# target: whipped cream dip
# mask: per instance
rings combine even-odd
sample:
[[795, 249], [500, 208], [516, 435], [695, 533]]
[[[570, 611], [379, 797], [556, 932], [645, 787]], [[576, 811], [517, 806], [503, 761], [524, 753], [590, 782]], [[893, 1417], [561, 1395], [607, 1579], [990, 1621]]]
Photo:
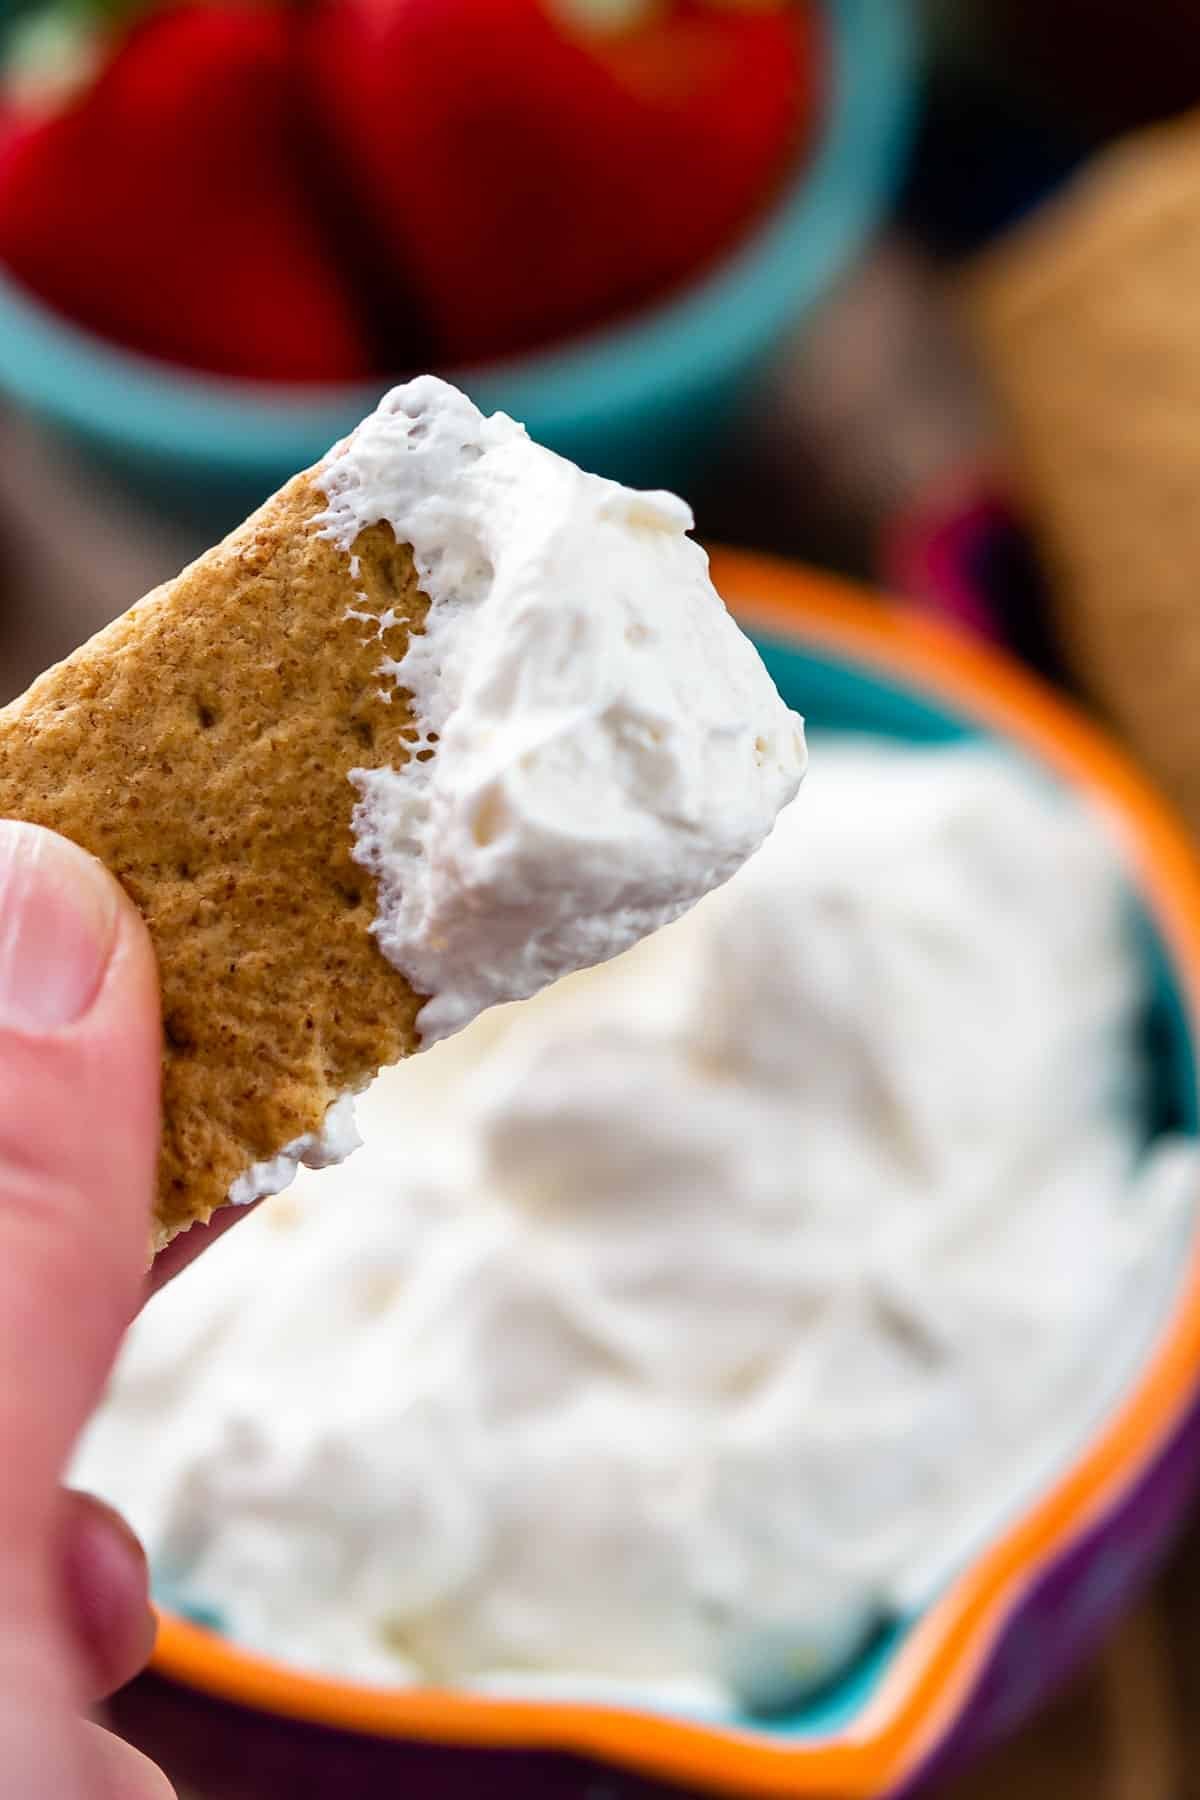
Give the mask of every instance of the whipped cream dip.
[[748, 867], [690, 914], [617, 960], [504, 1010], [386, 1076], [364, 1101], [369, 1146], [344, 1168], [266, 1205], [152, 1302], [133, 1330], [73, 1476], [123, 1507], [146, 1539], [162, 1597], [287, 1662], [364, 1680], [569, 1689], [728, 1714], [788, 1702], [840, 1667], [883, 1621], [912, 1616], [993, 1532], [1076, 1454], [1135, 1374], [1170, 1301], [1193, 1224], [1200, 1160], [1194, 1141], [1143, 1142], [1139, 1027], [1145, 991], [1118, 860], [1098, 824], [1015, 760], [984, 748], [917, 749], [825, 740], [814, 749], [812, 779]]
[[379, 881], [378, 945], [428, 1001], [417, 1022], [427, 1045], [460, 1029], [488, 1005], [529, 996], [565, 973], [606, 960], [677, 916], [742, 866], [796, 792], [806, 765], [801, 721], [784, 706], [758, 655], [715, 594], [687, 505], [667, 492], [636, 492], [583, 471], [537, 444], [503, 413], [486, 419], [464, 394], [429, 375], [396, 388], [321, 468], [328, 536], [348, 553], [360, 530], [384, 520], [411, 550], [430, 607], [424, 630], [380, 675], [408, 692], [428, 760], [354, 774], [360, 798], [353, 817], [359, 859]]
[[[378, 947], [427, 1001], [416, 1021], [425, 1046], [461, 1029], [488, 1005], [529, 996], [565, 974], [609, 959], [680, 914], [730, 876], [761, 843], [800, 785], [806, 760], [802, 721], [783, 704], [759, 657], [715, 593], [687, 505], [667, 492], [637, 492], [583, 471], [536, 443], [505, 414], [484, 417], [464, 393], [427, 375], [392, 390], [352, 435], [329, 453], [316, 476], [329, 502], [320, 527], [348, 556], [348, 579], [358, 576], [352, 546], [360, 531], [384, 520], [412, 551], [429, 614], [401, 660], [381, 659], [381, 690], [407, 692], [420, 738], [403, 767], [354, 770], [356, 856], [378, 881]], [[323, 1169], [358, 1147], [352, 1095], [331, 1107], [324, 1130], [291, 1143], [235, 1181], [228, 1198], [242, 1204], [286, 1188], [300, 1165]], [[350, 606], [349, 613], [377, 632], [378, 620]]]

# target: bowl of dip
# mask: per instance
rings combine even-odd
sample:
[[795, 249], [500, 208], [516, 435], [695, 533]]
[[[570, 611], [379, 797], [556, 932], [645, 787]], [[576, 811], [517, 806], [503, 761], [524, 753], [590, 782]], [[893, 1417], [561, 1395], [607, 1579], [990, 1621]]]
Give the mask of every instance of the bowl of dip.
[[[395, 1686], [359, 1668], [351, 1680], [239, 1644], [196, 1606], [164, 1612], [151, 1675], [117, 1700], [116, 1722], [180, 1778], [220, 1791], [275, 1791], [293, 1768], [308, 1794], [381, 1791], [406, 1782], [429, 1796], [642, 1796], [706, 1792], [837, 1800], [913, 1793], [1022, 1723], [1074, 1668], [1163, 1561], [1200, 1482], [1200, 1236], [1189, 1190], [1200, 1125], [1195, 1048], [1200, 1030], [1200, 874], [1182, 828], [1118, 750], [1077, 713], [1006, 659], [935, 627], [899, 617], [836, 581], [744, 554], [715, 554], [714, 580], [760, 648], [786, 700], [806, 714], [815, 746], [810, 784], [819, 779], [821, 742], [864, 734], [906, 749], [979, 745], [1009, 753], [1089, 818], [1110, 846], [1131, 925], [1146, 1019], [1138, 1032], [1139, 1092], [1104, 1094], [1114, 1112], [1134, 1108], [1147, 1161], [1169, 1137], [1186, 1159], [1186, 1198], [1136, 1354], [1118, 1384], [1078, 1421], [1069, 1454], [1030, 1464], [995, 1516], [981, 1519], [938, 1567], [942, 1546], [930, 1543], [931, 1569], [910, 1599], [858, 1635], [835, 1605], [827, 1623], [837, 1645], [824, 1683], [780, 1704], [715, 1710], [698, 1698], [628, 1681], [607, 1693], [583, 1681]], [[251, 1534], [223, 1567], [226, 1591], [281, 1552], [270, 1522], [281, 1489], [264, 1484], [254, 1450], [237, 1465]], [[302, 1558], [286, 1579], [315, 1581], [328, 1547], [310, 1520]], [[312, 1494], [343, 1474], [325, 1458], [288, 1477], [293, 1494]], [[180, 1544], [203, 1537], [204, 1493], [186, 1488]], [[363, 1263], [380, 1307], [390, 1304], [368, 1219]], [[1080, 1241], [1068, 1232], [1053, 1245], [1070, 1289]], [[331, 1325], [314, 1311], [309, 1357]], [[136, 1459], [136, 1442], [116, 1440], [119, 1458]], [[170, 1354], [191, 1359], [185, 1328]], [[749, 946], [769, 970], [773, 946]], [[574, 1491], [580, 1510], [594, 1497], [584, 1485]], [[1130, 1263], [1129, 1293], [1146, 1284]]]
[[[749, 381], [785, 335], [826, 295], [883, 214], [903, 170], [915, 108], [916, 29], [908, 7], [889, 0], [825, 0], [829, 46], [822, 121], [785, 190], [718, 264], [658, 304], [542, 350], [458, 371], [451, 377], [487, 411], [503, 410], [525, 422], [532, 436], [586, 467], [640, 486], [687, 485], [697, 465], [709, 457]], [[374, 408], [388, 381], [342, 387], [293, 386], [208, 377], [133, 353], [97, 337], [49, 309], [0, 269], [0, 388], [8, 398], [98, 455], [144, 491], [226, 527], [300, 468], [314, 462]]]

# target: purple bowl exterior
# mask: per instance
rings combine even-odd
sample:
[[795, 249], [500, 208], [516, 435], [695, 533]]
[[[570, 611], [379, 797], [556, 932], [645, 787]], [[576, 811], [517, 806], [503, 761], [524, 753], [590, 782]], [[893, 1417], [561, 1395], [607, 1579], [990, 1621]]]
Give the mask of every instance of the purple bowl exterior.
[[113, 1726], [152, 1757], [183, 1790], [214, 1800], [345, 1800], [346, 1796], [380, 1797], [419, 1796], [419, 1800], [698, 1800], [695, 1788], [682, 1789], [570, 1755], [541, 1751], [468, 1750], [440, 1745], [371, 1739], [242, 1709], [148, 1675], [116, 1697], [109, 1710]]
[[1028, 1721], [1100, 1647], [1108, 1631], [1159, 1570], [1189, 1518], [1200, 1484], [1200, 1397], [1159, 1452], [1091, 1526], [1041, 1570], [1007, 1622], [967, 1699], [914, 1775], [896, 1790], [891, 1800], [907, 1800], [958, 1769]]

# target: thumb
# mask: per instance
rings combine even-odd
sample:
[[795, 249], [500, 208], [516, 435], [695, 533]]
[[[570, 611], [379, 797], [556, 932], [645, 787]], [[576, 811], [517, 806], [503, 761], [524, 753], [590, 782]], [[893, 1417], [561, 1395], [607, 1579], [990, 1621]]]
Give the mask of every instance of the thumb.
[[155, 963], [149, 939], [135, 909], [99, 863], [69, 842], [32, 826], [0, 820], [0, 1762], [8, 1778], [19, 1768], [28, 1796], [88, 1794], [86, 1737], [70, 1716], [83, 1693], [72, 1635], [62, 1618], [58, 1482], [80, 1429], [97, 1400], [124, 1330], [138, 1304], [144, 1275], [157, 1155], [160, 1030]]
[[136, 1309], [145, 1268], [158, 1143], [158, 1095], [161, 1042], [155, 963], [145, 928], [131, 903], [99, 862], [65, 840], [33, 826], [0, 821], [0, 1484], [11, 1529], [17, 1499], [42, 1507], [106, 1378], [122, 1333]]

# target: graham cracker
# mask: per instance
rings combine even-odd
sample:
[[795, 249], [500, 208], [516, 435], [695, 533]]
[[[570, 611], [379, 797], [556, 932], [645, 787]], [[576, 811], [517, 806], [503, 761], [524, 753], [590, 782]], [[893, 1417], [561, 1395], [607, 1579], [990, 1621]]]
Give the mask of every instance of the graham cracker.
[[[424, 1000], [383, 957], [368, 930], [376, 912], [374, 879], [353, 860], [351, 769], [404, 764], [416, 735], [406, 696], [380, 679], [384, 656], [399, 659], [426, 612], [409, 552], [384, 524], [363, 531], [353, 548], [358, 568], [317, 529], [325, 501], [310, 472], [297, 476], [227, 539], [141, 601], [0, 713], [0, 815], [36, 822], [64, 834], [100, 858], [120, 879], [146, 919], [157, 952], [163, 1001], [163, 1131], [154, 1247], [223, 1204], [234, 1179], [302, 1134], [319, 1131], [328, 1105], [418, 1046], [414, 1020]], [[347, 614], [395, 615], [386, 628]]]
[[1067, 193], [980, 262], [966, 288], [967, 313], [991, 376], [1011, 441], [1014, 471], [1053, 574], [1054, 626], [1069, 668], [1117, 724], [1196, 830], [1200, 829], [1200, 428], [1200, 114], [1140, 135], [1101, 158]]

